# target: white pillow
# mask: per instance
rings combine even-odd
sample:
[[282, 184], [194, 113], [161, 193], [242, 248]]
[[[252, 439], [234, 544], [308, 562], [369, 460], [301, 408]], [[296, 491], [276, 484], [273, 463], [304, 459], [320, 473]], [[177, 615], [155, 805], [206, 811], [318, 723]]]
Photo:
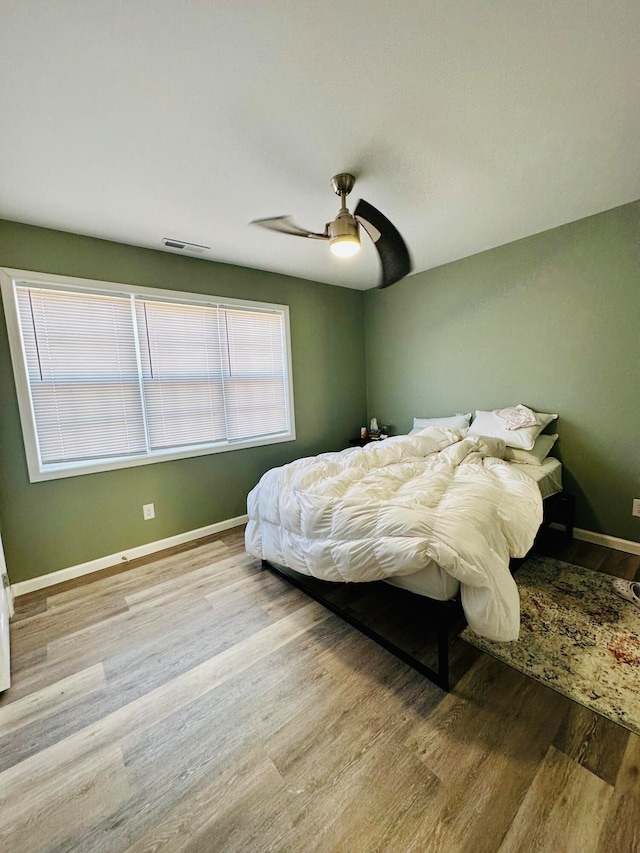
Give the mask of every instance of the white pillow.
[[518, 429], [529, 426], [535, 426], [537, 423], [536, 413], [521, 403], [516, 406], [495, 410], [493, 412], [503, 423], [506, 428], [510, 430]]
[[476, 411], [474, 420], [469, 430], [469, 435], [478, 435], [499, 438], [503, 440], [507, 446], [519, 448], [532, 451], [537, 437], [547, 425], [557, 418], [557, 414], [536, 413], [538, 425], [512, 430], [507, 429], [502, 421], [491, 411]]
[[435, 418], [413, 418], [413, 429], [407, 434], [412, 435], [416, 434], [426, 428], [431, 427], [438, 427], [446, 429], [468, 429], [471, 418], [471, 413], [465, 414], [456, 414], [455, 416]]
[[551, 435], [540, 435], [536, 440], [532, 451], [516, 448], [507, 447], [504, 459], [522, 464], [537, 465], [541, 465], [548, 455], [558, 438], [557, 434]]

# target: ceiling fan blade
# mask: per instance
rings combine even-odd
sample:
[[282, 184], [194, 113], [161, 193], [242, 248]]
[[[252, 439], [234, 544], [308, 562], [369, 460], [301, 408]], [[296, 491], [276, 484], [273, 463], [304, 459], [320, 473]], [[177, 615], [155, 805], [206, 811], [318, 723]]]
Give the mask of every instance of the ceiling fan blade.
[[384, 288], [395, 283], [410, 273], [412, 269], [411, 260], [408, 249], [401, 235], [392, 223], [374, 207], [364, 200], [359, 200], [353, 214], [370, 236], [379, 254], [382, 266], [382, 280], [379, 287]]
[[305, 237], [315, 239], [329, 239], [327, 234], [314, 232], [302, 228], [296, 225], [291, 216], [281, 216], [276, 217], [253, 220], [250, 224], [258, 225], [267, 229], [295, 236]]

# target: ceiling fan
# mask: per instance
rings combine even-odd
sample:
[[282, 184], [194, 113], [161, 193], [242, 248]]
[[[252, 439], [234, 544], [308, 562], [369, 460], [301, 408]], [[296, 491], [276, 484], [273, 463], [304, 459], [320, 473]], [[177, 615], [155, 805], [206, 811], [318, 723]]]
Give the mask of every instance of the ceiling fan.
[[406, 276], [412, 269], [409, 251], [401, 235], [392, 223], [372, 205], [362, 199], [357, 204], [352, 215], [346, 205], [346, 198], [353, 188], [355, 181], [354, 175], [347, 173], [341, 173], [332, 177], [331, 184], [334, 191], [341, 199], [341, 207], [335, 219], [325, 225], [324, 232], [315, 232], [299, 227], [289, 215], [255, 220], [251, 223], [286, 234], [313, 239], [329, 241], [331, 252], [340, 257], [350, 257], [360, 250], [359, 223], [363, 227], [373, 242], [381, 260], [382, 270], [382, 278], [379, 288], [385, 288]]

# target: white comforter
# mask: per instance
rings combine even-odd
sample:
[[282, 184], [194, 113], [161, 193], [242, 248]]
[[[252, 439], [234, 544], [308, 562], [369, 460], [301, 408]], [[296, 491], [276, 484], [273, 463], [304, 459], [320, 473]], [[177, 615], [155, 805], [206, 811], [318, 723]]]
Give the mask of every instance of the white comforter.
[[523, 557], [529, 549], [542, 519], [542, 500], [534, 480], [503, 461], [504, 445], [501, 440], [470, 436], [460, 431], [431, 428], [420, 435], [396, 437], [358, 449], [305, 458], [267, 472], [248, 496], [249, 522], [246, 531], [246, 549], [251, 555], [329, 581], [370, 581], [417, 572], [432, 559], [460, 582], [463, 605], [468, 622], [476, 632], [495, 640], [515, 640], [519, 633], [519, 593], [509, 570], [509, 557]]

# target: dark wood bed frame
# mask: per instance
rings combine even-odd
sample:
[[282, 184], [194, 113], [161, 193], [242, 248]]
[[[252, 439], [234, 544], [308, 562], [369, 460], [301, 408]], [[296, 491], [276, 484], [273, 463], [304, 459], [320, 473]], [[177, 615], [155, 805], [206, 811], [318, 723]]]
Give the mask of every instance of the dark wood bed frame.
[[[449, 677], [449, 668], [450, 628], [458, 618], [462, 618], [462, 609], [459, 595], [450, 600], [440, 601], [423, 596], [424, 605], [436, 630], [438, 669], [434, 670], [362, 621], [356, 616], [328, 599], [304, 581], [306, 577], [263, 560], [264, 566], [277, 573], [352, 626], [446, 691], [450, 690]], [[573, 538], [575, 507], [575, 500], [573, 495], [563, 491], [544, 500], [543, 504], [544, 514], [542, 527], [555, 523], [563, 526], [569, 539]], [[526, 561], [526, 557], [511, 560], [510, 568], [513, 574]], [[417, 595], [401, 588], [394, 588], [415, 599]]]

